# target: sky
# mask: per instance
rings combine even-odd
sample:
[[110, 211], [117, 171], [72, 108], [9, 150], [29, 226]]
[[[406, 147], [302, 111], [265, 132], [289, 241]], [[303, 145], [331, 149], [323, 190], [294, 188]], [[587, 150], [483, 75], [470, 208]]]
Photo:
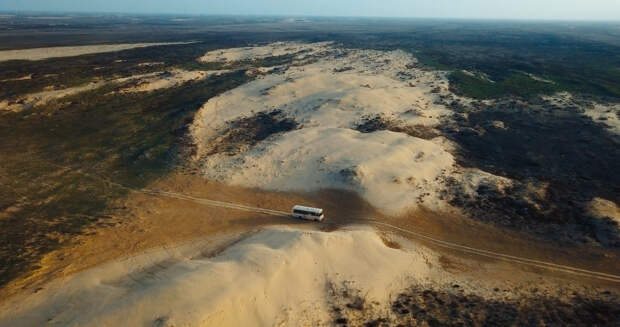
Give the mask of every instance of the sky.
[[226, 14], [239, 15], [325, 16], [411, 17], [440, 18], [505, 19], [549, 19], [572, 20], [620, 20], [620, 0], [0, 0], [0, 11], [60, 11], [85, 12], [150, 13], [196, 14], [217, 15]]

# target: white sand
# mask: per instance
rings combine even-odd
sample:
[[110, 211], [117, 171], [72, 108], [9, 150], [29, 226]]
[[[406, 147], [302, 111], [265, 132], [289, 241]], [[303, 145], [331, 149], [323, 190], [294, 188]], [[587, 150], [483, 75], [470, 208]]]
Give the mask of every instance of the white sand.
[[68, 96], [95, 89], [104, 85], [106, 83], [102, 81], [96, 81], [80, 86], [57, 90], [48, 90], [26, 95], [14, 100], [4, 100], [0, 101], [0, 111], [8, 111], [19, 112], [23, 110], [34, 108], [48, 103], [51, 101], [60, 99]]
[[481, 186], [487, 186], [487, 187], [501, 192], [513, 185], [513, 181], [511, 179], [491, 174], [475, 168], [471, 168], [469, 169], [463, 169], [462, 173], [458, 175], [460, 186], [459, 191], [472, 197], [475, 197], [477, 193], [477, 189]]
[[[446, 77], [439, 74], [424, 72], [416, 79], [418, 87], [409, 87], [409, 80], [402, 80], [396, 76], [398, 72], [404, 70], [406, 64], [415, 63], [414, 59], [401, 52], [381, 53], [370, 51], [360, 51], [343, 58], [335, 59], [328, 58], [315, 64], [289, 68], [284, 74], [272, 74], [226, 93], [205, 104], [198, 115], [197, 126], [202, 127], [194, 129], [198, 138], [204, 138], [215, 134], [231, 120], [249, 116], [256, 112], [279, 109], [306, 126], [317, 126], [350, 128], [360, 122], [365, 115], [383, 115], [389, 118], [396, 118], [410, 125], [438, 126], [441, 117], [449, 116], [452, 112], [441, 106], [433, 104], [438, 95], [431, 94], [431, 84]], [[332, 70], [352, 65], [356, 69], [338, 74]], [[447, 85], [442, 89], [447, 93]], [[383, 60], [392, 60], [385, 64]]]
[[25, 110], [39, 107], [55, 100], [59, 100], [65, 97], [75, 95], [79, 93], [95, 89], [101, 87], [107, 83], [113, 82], [122, 83], [133, 80], [150, 80], [161, 74], [161, 72], [154, 73], [151, 73], [135, 75], [127, 77], [119, 78], [107, 81], [101, 80], [97, 80], [83, 85], [62, 89], [56, 89], [52, 86], [47, 87], [42, 91], [34, 93], [22, 95], [12, 99], [7, 99], [0, 101], [0, 111], [9, 111], [18, 112]]
[[0, 81], [1, 82], [19, 81], [26, 80], [31, 80], [33, 74], [28, 74], [30, 75], [21, 76], [23, 77], [12, 78], [1, 80]]
[[145, 63], [140, 63], [136, 65], [139, 67], [149, 67], [163, 65], [166, 63], [164, 62], [143, 62]]
[[608, 218], [615, 221], [620, 227], [620, 208], [612, 201], [607, 200], [600, 198], [595, 198], [590, 201], [587, 207], [588, 213], [595, 217], [600, 218]]
[[[322, 43], [306, 46], [323, 55], [318, 61], [295, 60], [295, 66], [279, 68], [283, 73], [263, 70], [267, 75], [212, 99], [204, 105], [198, 113], [191, 131], [198, 148], [197, 160], [203, 165], [203, 173], [210, 178], [231, 184], [280, 190], [313, 191], [322, 188], [342, 188], [356, 191], [373, 205], [389, 213], [397, 213], [423, 205], [437, 209], [445, 208], [447, 203], [439, 197], [446, 176], [461, 176], [451, 152], [454, 146], [441, 137], [430, 141], [399, 133], [385, 131], [363, 134], [352, 129], [367, 117], [381, 116], [404, 126], [418, 126], [433, 127], [451, 118], [453, 112], [436, 102], [440, 95], [450, 95], [446, 73], [416, 69], [417, 60], [403, 51], [383, 52], [379, 51], [338, 49]], [[283, 116], [294, 119], [302, 126], [300, 130], [272, 136], [252, 149], [233, 156], [223, 155], [205, 156], [229, 126], [227, 122], [275, 110], [281, 110]], [[231, 50], [230, 58], [238, 58], [240, 51], [245, 55], [266, 52], [265, 46], [255, 50]], [[467, 183], [482, 182], [484, 178], [470, 178], [481, 171], [469, 170]], [[285, 47], [281, 44], [274, 44], [274, 52]], [[486, 174], [484, 180], [488, 181], [494, 175]], [[226, 51], [218, 54], [229, 59]]]
[[[454, 162], [452, 155], [433, 142], [407, 136], [403, 134], [386, 131], [365, 134], [349, 129], [312, 127], [292, 132], [270, 142], [264, 142], [244, 155], [242, 160], [228, 159], [226, 155], [216, 156], [206, 159], [204, 169], [205, 174], [212, 178], [218, 178], [234, 185], [242, 185], [277, 190], [291, 190], [314, 191], [323, 188], [333, 188], [350, 189], [357, 191], [368, 201], [379, 208], [395, 211], [415, 205], [417, 198], [428, 192], [438, 193], [442, 185], [436, 181], [452, 169]], [[426, 201], [427, 205], [439, 206], [440, 204]]]
[[120, 89], [118, 93], [148, 92], [168, 88], [176, 87], [189, 82], [202, 80], [210, 76], [222, 74], [228, 72], [227, 70], [211, 71], [187, 71], [178, 69], [174, 69], [169, 72], [158, 72], [141, 74], [120, 78], [105, 81], [99, 80], [80, 86], [56, 90], [51, 87], [43, 91], [35, 93], [23, 95], [14, 99], [0, 101], [0, 110], [18, 112], [44, 105], [54, 100], [58, 100], [62, 98], [98, 88], [108, 83], [123, 83], [131, 81], [137, 81], [135, 86]]
[[327, 285], [330, 281], [339, 287], [345, 280], [366, 295], [366, 299], [386, 305], [390, 295], [416, 281], [432, 280], [439, 284], [449, 279], [437, 262], [437, 256], [427, 249], [419, 247], [407, 250], [400, 250], [387, 247], [372, 229], [356, 229], [329, 233], [291, 229], [280, 227], [265, 230], [232, 246], [214, 258], [208, 258], [199, 254], [205, 250], [204, 244], [177, 249], [167, 249], [108, 264], [53, 282], [37, 293], [25, 295], [14, 299], [0, 308], [0, 326], [222, 326], [325, 325], [329, 320], [327, 301]]
[[150, 74], [143, 76], [137, 85], [119, 90], [120, 93], [147, 92], [162, 89], [176, 87], [191, 81], [199, 81], [205, 79], [210, 76], [222, 74], [228, 72], [227, 70], [213, 71], [188, 71], [177, 69], [175, 69], [168, 72], [162, 72], [154, 74]]
[[575, 106], [585, 109], [584, 115], [590, 118], [594, 122], [602, 125], [605, 129], [614, 134], [620, 136], [620, 104], [607, 104], [589, 101], [587, 106], [585, 106], [581, 103], [577, 103], [573, 95], [568, 92], [560, 92], [550, 96], [543, 96], [543, 99], [550, 103], [561, 107], [566, 106]]
[[215, 62], [232, 63], [241, 61], [261, 59], [272, 57], [297, 54], [302, 58], [310, 54], [314, 54], [318, 51], [323, 50], [326, 45], [331, 44], [331, 42], [316, 43], [312, 44], [292, 42], [278, 42], [267, 45], [251, 47], [226, 49], [210, 51], [203, 56], [197, 59], [202, 62]]
[[532, 79], [537, 81], [551, 84], [555, 84], [555, 82], [554, 81], [543, 78], [534, 74], [528, 73], [523, 73]]
[[597, 103], [592, 108], [586, 108], [585, 115], [591, 118], [595, 122], [604, 125], [607, 130], [617, 135], [620, 135], [620, 104], [610, 105], [601, 104]]
[[184, 42], [173, 42], [171, 43], [143, 43], [121, 44], [107, 44], [99, 45], [77, 46], [50, 47], [46, 48], [39, 48], [15, 50], [8, 50], [0, 51], [0, 62], [11, 60], [39, 60], [51, 58], [68, 57], [97, 53], [115, 52], [137, 48], [166, 45], [187, 44]]

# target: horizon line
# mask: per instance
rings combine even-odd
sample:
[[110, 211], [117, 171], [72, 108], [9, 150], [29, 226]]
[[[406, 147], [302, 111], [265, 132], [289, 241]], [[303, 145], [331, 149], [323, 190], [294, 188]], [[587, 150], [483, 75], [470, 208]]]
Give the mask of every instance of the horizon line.
[[451, 17], [429, 16], [394, 16], [346, 15], [293, 14], [263, 14], [219, 13], [199, 13], [161, 12], [139, 12], [105, 11], [82, 11], [78, 10], [74, 11], [58, 10], [20, 10], [0, 9], [0, 14], [16, 14], [14, 15], [28, 14], [36, 16], [46, 14], [83, 15], [125, 15], [148, 16], [172, 16], [195, 17], [268, 17], [291, 18], [339, 18], [362, 19], [408, 19], [413, 20], [417, 19], [436, 20], [453, 20], [476, 21], [518, 21], [541, 22], [586, 22], [609, 23], [620, 23], [620, 18], [616, 19], [572, 18], [531, 18], [517, 17], [513, 18], [501, 17]]

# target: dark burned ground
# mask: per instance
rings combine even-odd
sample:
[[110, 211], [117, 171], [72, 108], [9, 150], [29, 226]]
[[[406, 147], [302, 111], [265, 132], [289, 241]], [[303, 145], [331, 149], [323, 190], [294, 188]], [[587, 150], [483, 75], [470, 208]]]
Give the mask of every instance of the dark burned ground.
[[[620, 322], [620, 297], [614, 292], [597, 289], [585, 289], [578, 292], [560, 288], [553, 295], [534, 286], [526, 290], [494, 288], [492, 298], [466, 293], [460, 285], [454, 284], [448, 287], [439, 289], [417, 285], [410, 286], [399, 293], [392, 295], [387, 308], [377, 302], [368, 300], [366, 295], [358, 290], [351, 283], [345, 282], [340, 285], [328, 283], [327, 287], [328, 301], [333, 325], [340, 326], [474, 326], [618, 326]], [[516, 299], [514, 294], [520, 294]]]
[[246, 148], [252, 146], [274, 134], [282, 132], [290, 131], [298, 127], [297, 121], [283, 116], [281, 110], [275, 110], [270, 112], [260, 112], [253, 116], [239, 119], [228, 123], [227, 130], [215, 141], [207, 155], [211, 155], [219, 153], [225, 153], [229, 155], [234, 155]]
[[393, 120], [381, 115], [364, 117], [363, 119], [358, 125], [354, 127], [357, 131], [364, 133], [370, 133], [381, 130], [388, 130], [394, 132], [404, 133], [411, 136], [428, 140], [436, 137], [440, 135], [438, 131], [431, 127], [420, 125], [406, 125], [403, 121]]
[[[134, 49], [111, 53], [98, 53], [75, 57], [55, 58], [37, 61], [12, 61], [0, 62], [0, 80], [16, 78], [33, 74], [32, 79], [28, 80], [0, 82], [0, 96], [4, 99], [13, 97], [21, 94], [37, 92], [50, 85], [59, 88], [74, 86], [86, 83], [94, 78], [111, 78], [117, 76], [128, 76], [152, 72], [161, 70], [172, 65], [179, 65], [187, 61], [192, 61], [214, 46], [209, 44], [197, 43], [193, 44], [158, 46]], [[163, 65], [151, 66], [137, 66], [145, 62], [163, 62]]]
[[[98, 53], [72, 57], [53, 58], [36, 61], [27, 61], [19, 60], [0, 62], [0, 98], [7, 99], [24, 94], [38, 92], [51, 85], [58, 89], [80, 85], [84, 84], [95, 79], [110, 79], [160, 71], [174, 67], [178, 67], [189, 70], [213, 70], [222, 69], [222, 63], [202, 63], [195, 60], [209, 51], [219, 48], [236, 47], [246, 45], [251, 41], [241, 40], [230, 40], [211, 37], [206, 37], [204, 41], [190, 44], [167, 45], [139, 48], [110, 53]], [[236, 69], [255, 67], [269, 67], [290, 62], [295, 55], [286, 55], [275, 57], [269, 57], [258, 60], [241, 62], [235, 65]], [[161, 65], [148, 66], [138, 65], [147, 62], [161, 62]], [[14, 81], [9, 79], [20, 78], [32, 74], [32, 79]]]
[[[459, 108], [468, 114], [468, 119], [459, 119], [452, 125], [444, 126], [443, 133], [458, 144], [461, 150], [457, 157], [460, 164], [466, 167], [476, 167], [488, 172], [519, 181], [516, 185], [504, 193], [490, 188], [479, 188], [480, 197], [474, 199], [466, 197], [456, 189], [452, 204], [466, 209], [473, 218], [542, 235], [560, 241], [596, 242], [609, 247], [620, 247], [617, 223], [609, 219], [598, 219], [588, 215], [585, 208], [588, 201], [597, 196], [620, 203], [620, 177], [618, 173], [620, 158], [620, 147], [616, 139], [600, 125], [583, 116], [580, 109], [575, 107], [559, 108], [540, 101], [534, 103], [515, 100], [503, 100], [494, 105], [488, 106], [479, 104], [473, 109]], [[540, 193], [530, 190], [547, 184], [545, 192]], [[504, 128], [496, 125], [498, 121], [503, 123]]]
[[[620, 322], [620, 299], [612, 295], [602, 294], [595, 297], [585, 298], [575, 294], [568, 299], [560, 299], [552, 297], [542, 296], [512, 300], [492, 300], [474, 295], [466, 295], [460, 292], [440, 291], [419, 287], [412, 287], [398, 295], [391, 305], [390, 315], [367, 318], [365, 322], [353, 324], [365, 326], [548, 326], [617, 326]], [[347, 315], [352, 311], [365, 309], [365, 303], [361, 297], [348, 295], [352, 300], [342, 307], [334, 307], [334, 324], [342, 326], [348, 325]]]
[[443, 97], [440, 101], [457, 112], [454, 121], [445, 121], [436, 129], [423, 126], [407, 126], [403, 122], [379, 115], [364, 117], [355, 129], [366, 134], [383, 129], [429, 140], [442, 134], [459, 145], [457, 160], [462, 167], [474, 167], [493, 174], [510, 178], [517, 182], [511, 187], [502, 191], [485, 185], [477, 189], [479, 196], [471, 197], [461, 190], [458, 181], [447, 178], [448, 187], [445, 192], [452, 205], [462, 208], [474, 219], [534, 234], [556, 241], [578, 243], [592, 243], [614, 248], [620, 247], [620, 239], [617, 223], [611, 219], [601, 219], [590, 216], [587, 212], [588, 203], [596, 196], [620, 203], [620, 146], [616, 137], [608, 132], [601, 125], [582, 115], [584, 110], [577, 107], [562, 108], [534, 99], [527, 100], [507, 98], [489, 106], [476, 102], [471, 106], [465, 106], [448, 97]]
[[[490, 326], [617, 326], [620, 322], [620, 299], [617, 294], [609, 291], [593, 290], [576, 291], [561, 290], [555, 295], [550, 295], [534, 286], [526, 291], [495, 288], [493, 292], [497, 294], [491, 298], [487, 298], [467, 293], [457, 284], [442, 290], [414, 285], [392, 296], [387, 309], [377, 302], [369, 301], [364, 294], [345, 281], [341, 286], [328, 282], [327, 289], [332, 322], [336, 326]], [[514, 299], [515, 291], [522, 295]]]
[[399, 294], [397, 299], [392, 303], [392, 311], [400, 318], [415, 326], [420, 322], [425, 322], [430, 326], [525, 326], [566, 326], [570, 325], [583, 326], [613, 326], [620, 323], [620, 299], [611, 297], [598, 299], [584, 298], [577, 295], [568, 300], [562, 300], [550, 297], [539, 297], [528, 299], [502, 301], [498, 300], [488, 300], [476, 295], [453, 294], [446, 292], [424, 289], [415, 287]]
[[107, 95], [117, 86], [112, 85], [66, 98], [69, 104], [59, 110], [54, 103], [32, 110], [15, 113], [3, 113], [0, 120], [0, 187], [0, 288], [17, 277], [34, 269], [42, 256], [66, 243], [70, 243], [73, 236], [82, 234], [88, 227], [113, 223], [110, 214], [117, 210], [116, 201], [127, 195], [127, 190], [87, 174], [106, 177], [117, 183], [139, 188], [170, 172], [184, 157], [191, 154], [192, 148], [184, 137], [195, 113], [209, 98], [243, 84], [249, 80], [244, 70], [175, 88], [148, 93]]

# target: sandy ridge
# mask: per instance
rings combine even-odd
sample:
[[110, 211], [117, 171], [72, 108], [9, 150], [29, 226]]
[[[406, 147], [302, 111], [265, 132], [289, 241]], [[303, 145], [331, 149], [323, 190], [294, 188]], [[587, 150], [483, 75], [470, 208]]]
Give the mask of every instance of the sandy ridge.
[[[381, 119], [395, 122], [403, 126], [431, 131], [439, 125], [452, 119], [453, 112], [438, 102], [440, 97], [450, 95], [446, 72], [430, 71], [420, 68], [415, 58], [402, 51], [380, 51], [337, 48], [330, 44], [319, 43], [304, 45], [311, 48], [312, 60], [294, 59], [292, 65], [268, 71], [255, 80], [209, 100], [196, 115], [191, 132], [198, 149], [196, 161], [207, 178], [234, 185], [264, 188], [270, 190], [315, 191], [324, 188], [336, 188], [356, 191], [373, 205], [391, 214], [397, 214], [421, 206], [434, 209], [446, 209], [448, 204], [441, 194], [446, 187], [444, 181], [450, 178], [457, 178], [465, 192], [475, 192], [479, 184], [492, 184], [501, 189], [510, 184], [510, 180], [477, 170], [458, 167], [452, 154], [456, 146], [441, 136], [430, 139], [424, 139], [399, 132], [379, 130], [366, 133], [356, 130], [367, 119]], [[264, 113], [275, 112], [300, 124], [296, 130], [276, 134], [251, 147], [246, 147], [236, 153], [208, 154], [236, 120], [248, 119], [260, 112]], [[297, 49], [299, 45], [278, 43], [254, 48], [226, 49], [205, 55], [201, 60], [237, 60], [242, 52], [244, 58], [260, 57], [271, 48], [275, 53], [284, 49]]]
[[119, 44], [106, 44], [96, 45], [74, 46], [39, 48], [15, 50], [6, 50], [0, 51], [0, 62], [12, 60], [40, 60], [53, 58], [79, 56], [80, 55], [99, 53], [114, 52], [138, 48], [157, 46], [172, 45], [186, 44], [189, 42], [169, 42], [167, 43], [141, 43]]

